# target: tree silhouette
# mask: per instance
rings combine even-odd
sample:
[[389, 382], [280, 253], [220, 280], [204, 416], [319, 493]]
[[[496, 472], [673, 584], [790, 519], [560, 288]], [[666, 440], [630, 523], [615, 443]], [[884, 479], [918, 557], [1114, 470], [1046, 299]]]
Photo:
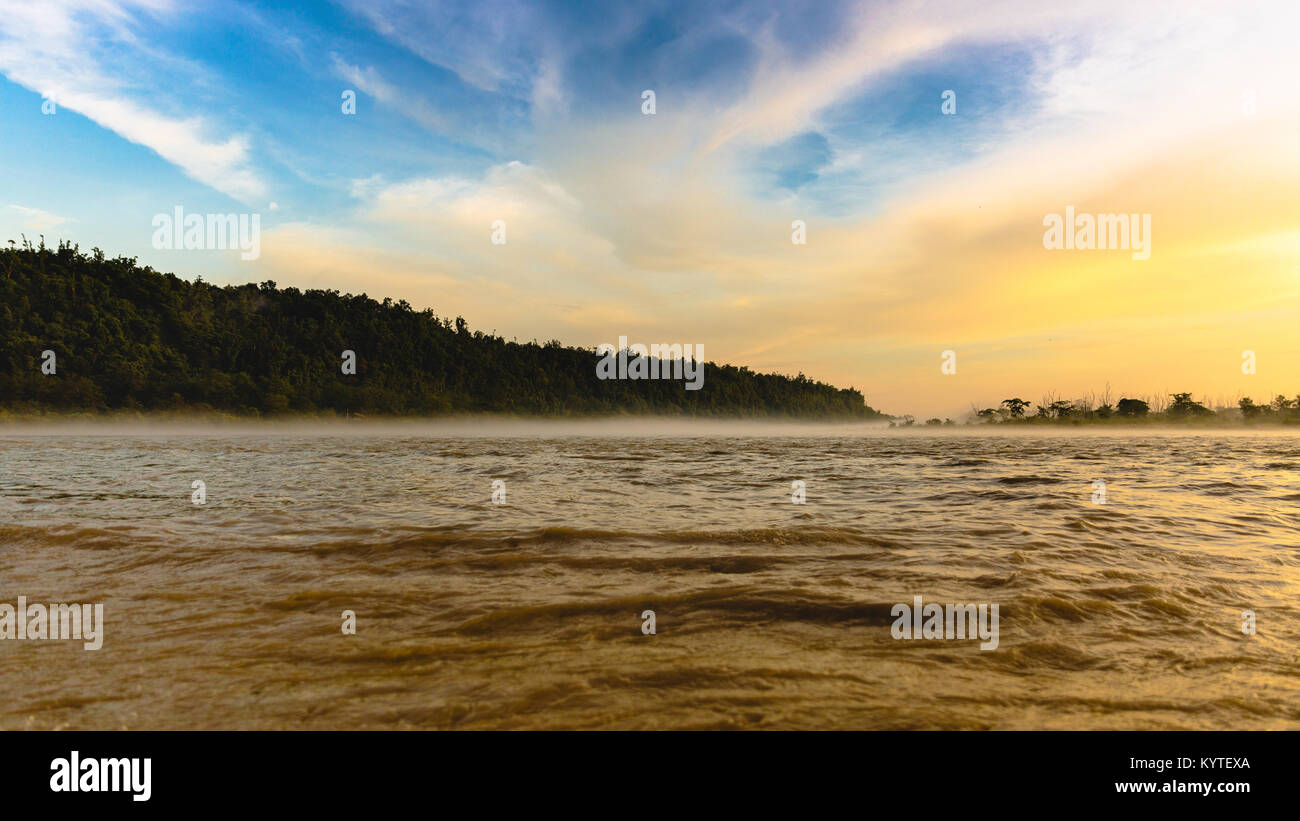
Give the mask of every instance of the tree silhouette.
[[1131, 417], [1138, 417], [1148, 415], [1150, 409], [1148, 403], [1142, 400], [1130, 398], [1121, 398], [1117, 404], [1116, 409], [1117, 415]]
[[1174, 417], [1202, 416], [1214, 413], [1210, 409], [1192, 400], [1190, 391], [1185, 393], [1176, 393], [1171, 395], [1174, 401], [1166, 411], [1167, 415]]
[[1018, 398], [1013, 398], [1009, 399], [1004, 399], [1001, 404], [1009, 413], [1014, 418], [1019, 418], [1023, 416], [1030, 403], [1028, 401]]

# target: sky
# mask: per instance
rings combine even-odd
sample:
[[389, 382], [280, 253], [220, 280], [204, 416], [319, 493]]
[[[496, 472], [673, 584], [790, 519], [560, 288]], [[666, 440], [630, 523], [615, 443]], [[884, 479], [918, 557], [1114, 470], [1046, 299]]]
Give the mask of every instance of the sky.
[[[0, 242], [45, 236], [216, 284], [256, 282], [393, 297], [505, 337], [592, 347], [618, 341], [704, 345], [705, 358], [855, 387], [884, 412], [955, 418], [1013, 396], [1072, 398], [1110, 387], [1113, 398], [1190, 391], [1212, 402], [1300, 393], [1300, 50], [1293, 44], [1300, 8], [1295, 2], [917, 2], [404, 2], [389, 0], [295, 3], [72, 0], [0, 0]], [[155, 216], [183, 212], [260, 214], [260, 252], [155, 249]], [[1121, 249], [1045, 248], [1045, 219], [1072, 212], [1150, 216], [1149, 258]], [[1253, 352], [1256, 373], [1243, 373], [1244, 351]]]

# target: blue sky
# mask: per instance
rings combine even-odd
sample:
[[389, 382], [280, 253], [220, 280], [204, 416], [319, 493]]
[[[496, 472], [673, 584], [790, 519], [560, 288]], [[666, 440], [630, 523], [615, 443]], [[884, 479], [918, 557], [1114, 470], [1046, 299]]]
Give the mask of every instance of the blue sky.
[[[1128, 282], [1135, 271], [1116, 257], [1060, 258], [1042, 254], [1041, 217], [1068, 204], [1154, 213], [1166, 245], [1140, 275], [1154, 284], [1135, 309], [1142, 328], [1168, 320], [1172, 292], [1196, 242], [1199, 266], [1231, 247], [1265, 248], [1255, 277], [1281, 299], [1295, 289], [1273, 280], [1292, 258], [1285, 217], [1295, 153], [1270, 141], [1293, 130], [1297, 95], [1293, 4], [1098, 0], [1080, 7], [1011, 0], [976, 5], [964, 2], [447, 2], [181, 3], [170, 0], [0, 0], [0, 231], [6, 239], [43, 234], [216, 283], [263, 280], [400, 298], [508, 335], [593, 346], [622, 335], [708, 344], [711, 358], [857, 385], [889, 410], [957, 412], [978, 394], [1013, 390], [1033, 339], [1046, 351], [1028, 378], [1067, 392], [1104, 376], [1090, 355], [1058, 351], [1061, 339], [1086, 340], [1113, 317], [1099, 299], [1079, 297], [1079, 282]], [[247, 262], [235, 252], [153, 249], [152, 218], [178, 206], [190, 213], [260, 213], [263, 254]], [[1204, 192], [1227, 179], [1272, 209], [1237, 221], [1192, 216], [1187, 189]], [[972, 382], [935, 381], [929, 360], [955, 345], [984, 358], [988, 371]], [[1215, 292], [1171, 310], [1190, 325], [1226, 295]], [[1170, 354], [1153, 338], [1146, 360], [1165, 374]], [[507, 246], [492, 246], [489, 225], [499, 218], [510, 226]], [[1238, 294], [1234, 316], [1270, 307]], [[791, 223], [808, 224], [808, 245], [791, 246]], [[957, 114], [941, 114], [941, 94], [956, 91]], [[356, 91], [356, 114], [343, 115], [341, 94]], [[656, 91], [656, 114], [641, 113], [645, 89]], [[1245, 121], [1241, 101], [1249, 91], [1259, 108]], [[1116, 368], [1141, 384], [1141, 368]]]
[[[279, 220], [341, 221], [355, 204], [354, 181], [376, 178], [393, 182], [429, 176], [479, 177], [496, 164], [537, 162], [537, 137], [547, 119], [579, 111], [584, 120], [638, 114], [642, 89], [657, 89], [658, 105], [670, 108], [688, 100], [726, 107], [742, 100], [761, 61], [759, 39], [771, 39], [790, 61], [809, 60], [835, 41], [855, 5], [828, 3], [502, 3], [438, 4], [426, 11], [382, 3], [222, 3], [180, 8], [128, 3], [110, 13], [95, 3], [59, 3], [29, 18], [36, 27], [76, 27], [67, 39], [77, 64], [33, 69], [22, 43], [42, 37], [18, 21], [6, 27], [13, 53], [0, 86], [0, 106], [5, 119], [0, 166], [12, 199], [78, 224], [77, 233], [135, 253], [142, 249], [127, 227], [178, 202], [190, 210], [260, 210], [267, 228]], [[987, 54], [975, 46], [921, 57], [828, 105], [823, 121], [780, 140], [746, 147], [744, 174], [752, 197], [797, 197], [813, 213], [849, 214], [875, 206], [881, 187], [967, 160], [998, 129], [999, 115], [1009, 106], [1032, 105], [1021, 80], [1029, 55]], [[215, 146], [236, 139], [242, 148], [232, 163], [196, 161], [190, 168], [155, 151], [165, 136], [121, 134], [111, 117], [99, 124], [64, 106], [52, 117], [41, 113], [42, 91], [89, 75], [104, 94], [142, 106], [171, 122], [188, 123], [195, 138]], [[962, 89], [962, 118], [936, 119], [938, 89]], [[348, 87], [358, 91], [357, 116], [341, 116], [340, 93]], [[834, 155], [861, 154], [854, 166], [834, 168]], [[930, 154], [937, 139], [948, 143], [943, 153]], [[57, 62], [58, 48], [41, 57]]]

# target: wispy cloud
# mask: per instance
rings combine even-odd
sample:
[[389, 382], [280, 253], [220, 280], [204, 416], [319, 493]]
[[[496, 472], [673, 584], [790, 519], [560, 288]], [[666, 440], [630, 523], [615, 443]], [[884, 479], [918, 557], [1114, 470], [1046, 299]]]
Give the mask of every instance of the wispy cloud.
[[453, 134], [457, 132], [457, 125], [454, 119], [441, 113], [427, 101], [413, 92], [401, 90], [385, 80], [374, 66], [361, 67], [347, 62], [336, 54], [332, 54], [331, 61], [335, 74], [365, 94], [393, 108], [429, 130], [443, 134]]
[[17, 213], [20, 226], [26, 229], [36, 231], [51, 231], [71, 221], [70, 219], [39, 209], [13, 204], [7, 207]]
[[431, 63], [453, 72], [465, 83], [485, 91], [518, 93], [530, 86], [536, 64], [533, 46], [540, 25], [539, 10], [524, 3], [487, 0], [471, 4], [412, 4], [387, 0], [345, 0], [345, 5], [372, 24], [376, 30]]
[[164, 0], [131, 0], [117, 4], [103, 0], [49, 0], [37, 4], [19, 0], [0, 0], [0, 72], [11, 80], [51, 100], [61, 108], [77, 112], [126, 139], [150, 149], [194, 179], [244, 202], [262, 199], [267, 186], [251, 166], [248, 137], [240, 135], [212, 138], [217, 128], [201, 116], [180, 117], [159, 112], [133, 94], [127, 83], [95, 56], [110, 49], [138, 50], [137, 30], [142, 24], [137, 17], [170, 13], [172, 5]]

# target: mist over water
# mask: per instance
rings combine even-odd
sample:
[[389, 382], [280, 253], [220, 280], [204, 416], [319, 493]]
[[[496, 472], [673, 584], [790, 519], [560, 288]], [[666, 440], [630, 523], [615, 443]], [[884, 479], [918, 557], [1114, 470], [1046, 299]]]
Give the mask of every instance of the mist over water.
[[[9, 686], [0, 716], [4, 728], [1300, 728], [1300, 436], [1286, 433], [885, 431], [854, 426], [627, 419], [604, 422], [461, 421], [350, 425], [79, 424], [0, 428], [0, 601], [103, 602], [104, 648], [88, 653], [76, 642], [0, 641], [0, 673]], [[981, 652], [976, 641], [894, 641], [890, 608], [919, 595], [934, 603], [998, 603], [1001, 611], [999, 649]], [[341, 611], [356, 611], [358, 635], [341, 635]], [[658, 635], [642, 635], [640, 612], [655, 610]], [[506, 480], [507, 504], [491, 504], [493, 479]], [[791, 481], [806, 482], [807, 504], [791, 504]], [[1242, 634], [1242, 610], [1257, 613], [1258, 634]], [[206, 505], [190, 503], [193, 480], [206, 483]], [[1106, 504], [1092, 503], [1095, 481], [1106, 482]]]

